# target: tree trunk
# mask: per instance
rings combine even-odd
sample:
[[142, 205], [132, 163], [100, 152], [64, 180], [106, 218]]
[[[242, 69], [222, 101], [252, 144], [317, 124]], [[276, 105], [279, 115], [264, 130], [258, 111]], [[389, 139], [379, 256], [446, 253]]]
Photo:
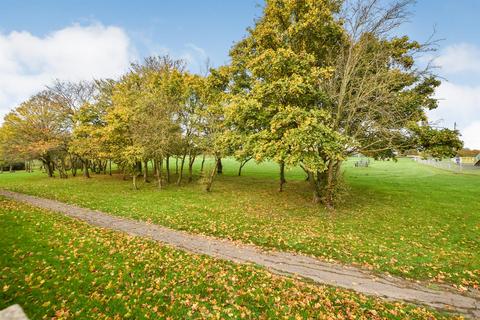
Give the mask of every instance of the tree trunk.
[[74, 161], [74, 158], [71, 154], [70, 156], [71, 170], [73, 178], [74, 177], [76, 177], [77, 171], [76, 162], [76, 158]]
[[317, 204], [322, 203], [329, 209], [333, 209], [334, 201], [335, 184], [334, 179], [336, 178], [330, 174], [336, 170], [331, 171], [328, 169], [335, 168], [333, 161], [331, 166], [330, 162], [326, 170], [322, 172], [318, 171], [314, 172], [305, 170], [308, 176], [308, 181], [311, 186], [313, 194], [313, 202]]
[[54, 175], [54, 171], [53, 166], [49, 161], [46, 165], [46, 169], [49, 177], [53, 177]]
[[183, 177], [183, 172], [184, 166], [186, 155], [185, 153], [182, 157], [180, 168], [178, 175], [177, 183], [175, 184], [180, 185], [181, 181]]
[[170, 183], [170, 166], [169, 162], [170, 156], [167, 156], [166, 159], [166, 177], [167, 183]]
[[280, 166], [280, 177], [279, 192], [281, 192], [283, 191], [283, 187], [286, 182], [285, 175], [285, 164], [282, 160], [279, 164]]
[[336, 161], [330, 160], [329, 163], [326, 175], [325, 191], [324, 198], [324, 204], [329, 208], [333, 209], [335, 200], [335, 194], [338, 180], [338, 176], [340, 169], [341, 161]]
[[217, 168], [219, 161], [217, 161], [221, 158], [217, 158], [219, 159], [216, 159], [215, 164], [210, 173], [207, 180], [206, 188], [205, 190], [210, 193], [214, 178], [218, 171], [218, 168]]
[[14, 172], [13, 167], [13, 166], [11, 163], [9, 166], [9, 172], [12, 173]]
[[47, 170], [48, 177], [53, 177], [53, 171], [54, 171], [51, 164], [49, 159], [48, 159], [44, 161], [43, 161], [46, 172]]
[[178, 157], [176, 157], [175, 168], [175, 174], [178, 175]]
[[205, 158], [205, 154], [203, 154], [201, 165], [201, 167], [200, 172], [203, 173], [204, 169]]
[[333, 200], [334, 186], [335, 188], [333, 181], [333, 172], [334, 164], [332, 160], [330, 160], [328, 166], [327, 172], [326, 175], [326, 179], [324, 197], [324, 202], [327, 207], [329, 207], [333, 206]]
[[314, 172], [308, 171], [307, 173], [309, 178], [308, 179], [309, 182], [312, 188], [313, 194], [313, 203], [317, 204], [321, 203], [321, 199], [322, 201], [320, 186], [318, 182]]
[[242, 170], [246, 163], [252, 159], [250, 158], [248, 158], [246, 159], [242, 161], [241, 161], [238, 172], [238, 176], [241, 176]]
[[222, 158], [217, 158], [216, 165], [217, 170], [217, 174], [222, 174], [223, 172], [223, 165], [221, 159]]
[[[160, 189], [162, 189], [162, 172], [163, 160], [162, 158], [158, 161], [159, 162], [155, 164], [156, 172], [158, 187]], [[155, 159], [154, 161], [156, 162]]]
[[137, 173], [135, 172], [133, 172], [132, 177], [133, 186], [135, 190], [139, 190], [138, 189], [136, 181]]
[[61, 179], [65, 179], [68, 178], [65, 167], [65, 163], [64, 158], [62, 158], [58, 167], [59, 174]]
[[145, 160], [144, 162], [143, 179], [144, 182], [146, 183], [150, 182], [148, 180], [148, 160]]
[[112, 165], [111, 167], [112, 162], [113, 161], [109, 160], [109, 175], [112, 176]]
[[188, 182], [192, 182], [193, 180], [193, 167], [195, 160], [196, 156], [194, 155], [195, 156], [190, 156], [189, 159], [189, 173]]
[[158, 169], [158, 167], [156, 166], [158, 166], [156, 158], [155, 158], [151, 161], [153, 161], [153, 172], [155, 177], [157, 177]]
[[89, 170], [88, 165], [88, 160], [82, 160], [83, 172], [83, 177], [88, 178], [90, 178]]

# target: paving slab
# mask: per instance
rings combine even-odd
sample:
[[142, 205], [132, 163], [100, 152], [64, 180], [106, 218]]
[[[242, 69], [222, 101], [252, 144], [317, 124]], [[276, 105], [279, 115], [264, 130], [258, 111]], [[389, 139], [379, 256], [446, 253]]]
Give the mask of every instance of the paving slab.
[[28, 320], [28, 318], [21, 307], [17, 304], [16, 304], [2, 310], [0, 310], [0, 320]]

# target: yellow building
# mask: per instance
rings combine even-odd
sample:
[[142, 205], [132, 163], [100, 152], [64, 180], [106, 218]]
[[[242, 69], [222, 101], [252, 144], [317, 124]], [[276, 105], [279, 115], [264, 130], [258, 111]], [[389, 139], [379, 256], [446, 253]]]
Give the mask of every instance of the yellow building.
[[472, 164], [476, 162], [476, 158], [474, 157], [461, 157], [461, 163], [466, 164]]

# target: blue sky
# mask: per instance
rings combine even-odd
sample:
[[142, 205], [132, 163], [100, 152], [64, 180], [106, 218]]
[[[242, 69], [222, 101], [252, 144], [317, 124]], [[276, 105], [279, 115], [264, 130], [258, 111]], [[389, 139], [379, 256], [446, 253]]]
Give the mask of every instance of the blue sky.
[[262, 0], [215, 0], [189, 1], [185, 0], [165, 1], [113, 1], [109, 0], [95, 1], [91, 0], [83, 1], [75, 0], [63, 1], [3, 0], [0, 12], [0, 32], [4, 33], [25, 30], [39, 37], [47, 35], [54, 30], [58, 30], [75, 23], [86, 25], [93, 23], [100, 23], [106, 26], [116, 26], [122, 28], [129, 36], [140, 56], [162, 53], [162, 49], [168, 49], [172, 55], [181, 55], [186, 52], [193, 51], [188, 47], [193, 45], [204, 50], [216, 65], [226, 62], [228, 58], [228, 51], [233, 42], [245, 36], [245, 30], [261, 12]]
[[[117, 76], [127, 68], [129, 61], [142, 58], [147, 55], [167, 53], [175, 57], [186, 59], [192, 71], [200, 71], [208, 57], [215, 67], [228, 61], [228, 51], [232, 44], [244, 36], [247, 28], [261, 13], [262, 0], [205, 0], [149, 1], [73, 0], [65, 1], [3, 0], [0, 9], [0, 115], [5, 114], [10, 108], [56, 78], [75, 80], [94, 77]], [[437, 93], [441, 105], [439, 109], [431, 113], [431, 119], [443, 126], [452, 127], [454, 122], [460, 128], [468, 147], [480, 148], [480, 35], [479, 0], [418, 0], [409, 23], [405, 24], [400, 31], [417, 40], [426, 40], [436, 28], [436, 39], [443, 39], [439, 44], [439, 50], [435, 54], [437, 64], [442, 67], [437, 72], [447, 79]]]

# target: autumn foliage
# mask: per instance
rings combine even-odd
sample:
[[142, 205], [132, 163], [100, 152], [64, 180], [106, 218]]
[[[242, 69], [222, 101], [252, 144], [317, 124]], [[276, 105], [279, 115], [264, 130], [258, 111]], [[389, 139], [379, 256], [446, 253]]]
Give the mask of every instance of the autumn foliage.
[[[278, 162], [280, 169], [280, 192], [285, 181], [284, 172], [286, 167], [301, 167], [305, 172], [315, 202], [331, 207], [336, 201], [342, 162], [354, 153], [387, 160], [406, 150], [417, 150], [435, 157], [453, 156], [462, 145], [456, 130], [434, 128], [429, 125], [426, 112], [438, 106], [433, 94], [440, 82], [428, 68], [420, 68], [415, 60], [432, 47], [396, 34], [396, 29], [404, 21], [409, 1], [395, 2], [389, 6], [381, 6], [375, 0], [354, 2], [344, 5], [332, 0], [268, 0], [263, 14], [249, 30], [247, 36], [232, 47], [230, 64], [211, 69], [203, 76], [188, 72], [185, 63], [167, 56], [146, 58], [142, 63], [133, 63], [128, 73], [119, 78], [76, 83], [58, 81], [13, 109], [6, 117], [0, 131], [0, 155], [3, 162], [40, 160], [50, 177], [57, 172], [62, 179], [75, 174], [80, 169], [87, 178], [91, 172], [111, 172], [112, 162], [137, 189], [137, 178], [148, 180], [151, 167], [159, 190], [167, 183], [193, 182], [193, 163], [206, 157], [215, 157], [215, 166], [201, 172], [205, 190], [210, 191], [215, 176], [222, 168], [221, 158], [232, 156], [241, 162], [240, 170], [248, 160]], [[176, 163], [177, 173], [173, 182], [170, 170], [172, 160]]]

